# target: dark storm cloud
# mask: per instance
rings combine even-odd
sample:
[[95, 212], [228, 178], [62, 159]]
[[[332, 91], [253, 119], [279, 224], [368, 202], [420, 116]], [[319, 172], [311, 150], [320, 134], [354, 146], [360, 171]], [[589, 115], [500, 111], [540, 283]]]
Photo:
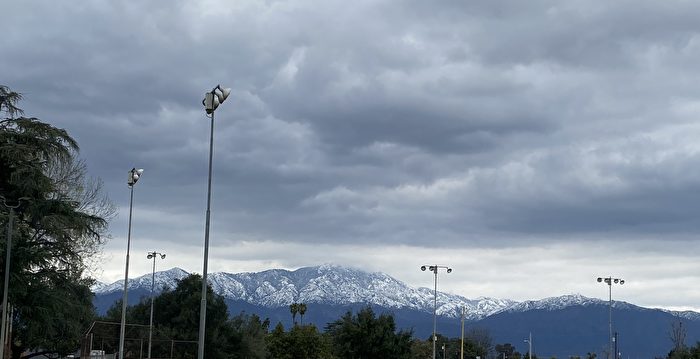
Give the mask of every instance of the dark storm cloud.
[[633, 237], [647, 231], [679, 233], [697, 231], [697, 146], [697, 71], [699, 5], [689, 2], [625, 2], [607, 3], [536, 1], [444, 2], [277, 2], [197, 3], [177, 1], [156, 5], [102, 1], [77, 4], [26, 2], [8, 5], [12, 17], [2, 22], [4, 56], [0, 60], [2, 83], [26, 94], [27, 112], [66, 128], [79, 140], [92, 173], [105, 179], [110, 195], [125, 206], [125, 172], [133, 166], [147, 168], [136, 197], [145, 212], [140, 230], [151, 237], [186, 243], [203, 227], [209, 123], [201, 108], [202, 94], [218, 83], [233, 87], [233, 94], [216, 112], [213, 229], [220, 241], [261, 240], [289, 242], [425, 244], [424, 238], [438, 238], [443, 246], [463, 246], [478, 241], [496, 246], [533, 238], [557, 240], [564, 235]]

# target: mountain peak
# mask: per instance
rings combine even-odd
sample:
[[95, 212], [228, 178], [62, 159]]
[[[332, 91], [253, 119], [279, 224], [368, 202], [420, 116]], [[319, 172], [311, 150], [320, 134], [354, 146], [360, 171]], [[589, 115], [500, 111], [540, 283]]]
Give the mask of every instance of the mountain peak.
[[[241, 300], [253, 304], [271, 308], [286, 306], [294, 302], [316, 303], [334, 305], [347, 305], [360, 303], [398, 309], [404, 308], [428, 312], [433, 312], [434, 292], [425, 288], [411, 288], [403, 282], [381, 272], [370, 273], [357, 269], [331, 264], [325, 264], [317, 266], [299, 268], [295, 270], [273, 269], [255, 273], [209, 273], [208, 280], [214, 291], [230, 300]], [[438, 292], [437, 305], [437, 314], [450, 317], [460, 317], [462, 308], [467, 308], [466, 320], [475, 320], [498, 311], [515, 303], [514, 301], [488, 298], [472, 300], [456, 295]], [[155, 288], [158, 292], [164, 287], [174, 288], [178, 281], [189, 274], [178, 267], [155, 273]], [[139, 288], [151, 290], [151, 274], [129, 280], [129, 290]], [[93, 290], [99, 294], [115, 292], [123, 289], [123, 280], [108, 285], [96, 286]]]
[[[387, 308], [415, 310], [432, 313], [434, 302], [434, 289], [424, 288], [414, 288], [386, 274], [379, 272], [370, 273], [357, 269], [331, 264], [324, 264], [319, 266], [303, 267], [295, 270], [273, 269], [257, 272], [231, 273], [220, 272], [209, 274], [208, 280], [214, 291], [230, 300], [240, 300], [255, 305], [271, 308], [285, 307], [294, 302], [313, 303], [331, 305], [350, 305], [359, 303]], [[573, 294], [519, 302], [513, 300], [482, 297], [470, 299], [457, 295], [441, 292], [437, 292], [437, 315], [459, 319], [464, 308], [466, 320], [478, 320], [496, 313], [505, 312], [520, 312], [532, 310], [541, 310], [552, 311], [574, 306], [608, 305], [608, 301]], [[155, 289], [157, 293], [164, 288], [174, 288], [179, 280], [190, 274], [181, 268], [172, 268], [155, 274]], [[96, 294], [106, 294], [123, 290], [123, 279], [108, 285], [99, 283], [92, 288]], [[150, 291], [152, 283], [150, 274], [129, 280], [129, 290], [141, 288]], [[612, 301], [613, 308], [644, 309], [625, 302]], [[686, 318], [699, 318], [700, 314], [693, 312], [671, 312], [678, 316]]]
[[[130, 290], [138, 288], [142, 288], [150, 290], [151, 286], [153, 285], [156, 292], [160, 292], [164, 288], [175, 288], [177, 281], [178, 281], [188, 276], [188, 272], [178, 267], [175, 267], [167, 270], [143, 275], [136, 278], [130, 278], [128, 282], [128, 289]], [[124, 286], [124, 279], [108, 284], [98, 282], [91, 288], [94, 293], [108, 293], [122, 291]], [[153, 275], [155, 277], [155, 281], [153, 284]]]

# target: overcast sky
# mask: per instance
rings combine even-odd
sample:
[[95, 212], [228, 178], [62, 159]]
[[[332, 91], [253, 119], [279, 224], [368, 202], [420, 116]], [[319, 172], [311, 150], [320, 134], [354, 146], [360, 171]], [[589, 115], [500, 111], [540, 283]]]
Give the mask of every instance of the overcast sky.
[[134, 192], [130, 278], [151, 272], [145, 252], [155, 250], [168, 254], [157, 268], [178, 267], [201, 274], [205, 221], [209, 124], [201, 103], [204, 93], [218, 84], [232, 88], [232, 95], [216, 112], [209, 272], [259, 271], [274, 268], [292, 269], [328, 263], [384, 272], [413, 286], [432, 287], [432, 273], [419, 271], [420, 264], [450, 265], [454, 273], [440, 275], [439, 289], [471, 298], [483, 296], [524, 300], [574, 293], [607, 299], [608, 288], [594, 279], [609, 275], [626, 279], [626, 285], [613, 287], [613, 298], [644, 306], [700, 310], [700, 82], [700, 2], [690, 1], [421, 1], [272, 1], [169, 1], [153, 2], [97, 0], [93, 1], [13, 1], [4, 3], [0, 12], [0, 83], [26, 96], [20, 106], [29, 114], [67, 130], [79, 143], [91, 175], [103, 179], [107, 193], [120, 209], [103, 255], [92, 275], [105, 282], [123, 279], [129, 203], [127, 173], [133, 166], [146, 169]]

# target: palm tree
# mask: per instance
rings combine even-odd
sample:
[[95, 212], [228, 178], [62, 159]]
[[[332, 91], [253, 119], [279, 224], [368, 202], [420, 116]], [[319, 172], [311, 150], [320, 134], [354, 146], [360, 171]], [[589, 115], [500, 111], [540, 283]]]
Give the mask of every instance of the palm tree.
[[289, 305], [293, 320], [293, 324], [296, 325], [296, 316], [299, 311], [299, 304], [295, 302]]
[[298, 305], [298, 309], [301, 319], [301, 324], [303, 327], [303, 317], [307, 310], [307, 306], [305, 303], [301, 303]]

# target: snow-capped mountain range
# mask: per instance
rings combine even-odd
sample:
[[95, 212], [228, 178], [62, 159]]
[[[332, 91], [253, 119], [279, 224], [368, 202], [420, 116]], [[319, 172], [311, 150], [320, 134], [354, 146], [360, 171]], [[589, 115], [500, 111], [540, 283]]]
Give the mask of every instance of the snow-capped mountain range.
[[[433, 289], [425, 288], [413, 288], [390, 276], [379, 272], [371, 273], [355, 269], [332, 265], [300, 268], [294, 271], [275, 269], [254, 273], [209, 273], [208, 280], [214, 291], [228, 299], [245, 301], [254, 305], [271, 308], [287, 306], [293, 302], [316, 303], [335, 305], [362, 303], [388, 308], [409, 309], [432, 313], [434, 297]], [[502, 312], [521, 312], [533, 310], [556, 310], [576, 305], [585, 306], [607, 304], [607, 301], [582, 296], [578, 294], [547, 298], [540, 300], [519, 302], [507, 299], [484, 298], [470, 299], [461, 296], [437, 291], [437, 315], [449, 317], [460, 317], [462, 308], [466, 308], [465, 319], [470, 320], [478, 320]], [[179, 280], [190, 274], [178, 267], [168, 270], [155, 273], [155, 291], [159, 292], [164, 288], [175, 288]], [[124, 281], [120, 280], [111, 284], [97, 283], [92, 289], [98, 295], [123, 291]], [[129, 291], [138, 289], [150, 291], [152, 283], [151, 274], [128, 280]], [[672, 312], [668, 312], [690, 320], [700, 320], [700, 313], [692, 312]], [[624, 302], [614, 301], [613, 306], [617, 308], [631, 308], [646, 309]]]

